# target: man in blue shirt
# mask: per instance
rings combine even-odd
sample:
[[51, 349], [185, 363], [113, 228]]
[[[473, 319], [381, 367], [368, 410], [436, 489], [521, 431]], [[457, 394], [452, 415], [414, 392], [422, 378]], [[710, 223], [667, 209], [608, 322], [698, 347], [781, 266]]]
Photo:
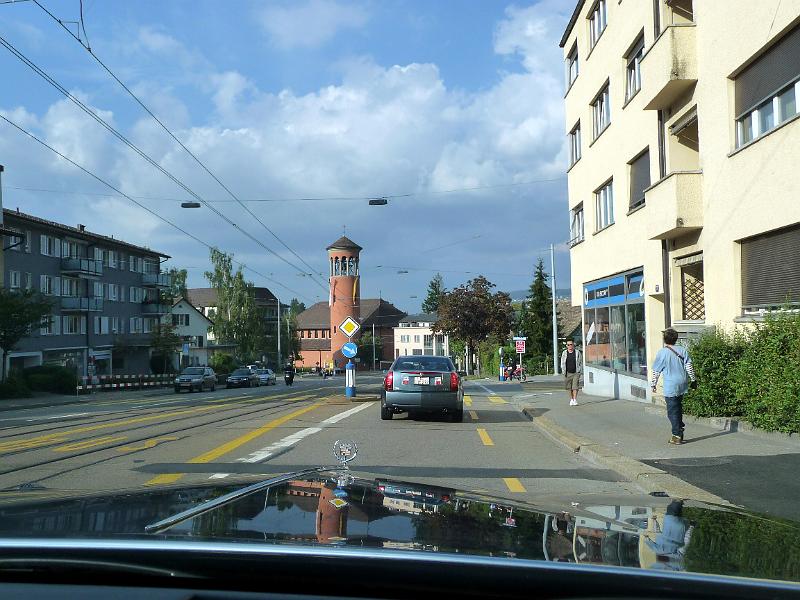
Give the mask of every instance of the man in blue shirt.
[[663, 331], [664, 347], [657, 353], [652, 368], [652, 376], [651, 383], [652, 391], [655, 392], [659, 378], [663, 373], [663, 392], [667, 407], [667, 413], [672, 429], [672, 436], [668, 443], [677, 445], [683, 443], [685, 425], [682, 420], [683, 413], [682, 404], [683, 397], [688, 390], [690, 380], [694, 388], [696, 378], [690, 358], [686, 349], [680, 346], [674, 346], [678, 339], [678, 332], [671, 327]]

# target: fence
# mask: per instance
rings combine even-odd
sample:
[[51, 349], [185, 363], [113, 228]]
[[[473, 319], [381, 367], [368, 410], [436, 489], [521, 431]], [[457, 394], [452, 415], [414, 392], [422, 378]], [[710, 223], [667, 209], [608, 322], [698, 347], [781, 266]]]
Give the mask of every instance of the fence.
[[175, 376], [174, 374], [150, 375], [141, 375], [106, 375], [90, 377], [86, 376], [79, 378], [79, 382], [76, 388], [76, 394], [87, 393], [95, 391], [128, 390], [137, 390], [160, 387], [167, 387], [172, 386]]

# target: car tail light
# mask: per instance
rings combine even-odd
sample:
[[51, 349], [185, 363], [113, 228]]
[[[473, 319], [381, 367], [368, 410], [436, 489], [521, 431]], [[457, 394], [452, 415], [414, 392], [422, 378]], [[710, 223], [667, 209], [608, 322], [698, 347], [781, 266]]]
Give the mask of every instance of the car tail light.
[[388, 391], [392, 390], [393, 386], [393, 371], [389, 371], [386, 376], [384, 382], [384, 389]]
[[450, 386], [451, 390], [453, 390], [458, 389], [459, 383], [459, 377], [457, 373], [458, 372], [451, 372], [450, 375]]

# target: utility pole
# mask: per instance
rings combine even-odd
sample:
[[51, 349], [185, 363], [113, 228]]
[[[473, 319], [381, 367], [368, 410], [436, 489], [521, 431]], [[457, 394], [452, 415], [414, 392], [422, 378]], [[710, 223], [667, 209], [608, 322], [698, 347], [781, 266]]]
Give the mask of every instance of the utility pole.
[[[4, 253], [3, 249], [4, 245], [4, 239], [2, 235], [0, 235], [0, 287], [4, 287], [4, 274], [5, 270], [4, 259]], [[2, 174], [4, 170], [3, 165], [0, 165], [0, 230], [4, 229], [4, 219], [2, 195]]]
[[554, 246], [552, 243], [550, 246], [551, 270], [551, 277], [552, 315], [552, 333], [553, 355], [553, 359], [554, 375], [558, 373], [558, 328], [556, 306], [556, 278], [554, 256]]
[[372, 368], [373, 372], [375, 370], [376, 358], [376, 353], [375, 328], [375, 324], [373, 321], [372, 328], [372, 351], [373, 357]]
[[281, 346], [280, 338], [281, 334], [281, 303], [278, 297], [276, 296], [278, 310], [277, 315], [277, 344], [278, 368], [282, 367]]

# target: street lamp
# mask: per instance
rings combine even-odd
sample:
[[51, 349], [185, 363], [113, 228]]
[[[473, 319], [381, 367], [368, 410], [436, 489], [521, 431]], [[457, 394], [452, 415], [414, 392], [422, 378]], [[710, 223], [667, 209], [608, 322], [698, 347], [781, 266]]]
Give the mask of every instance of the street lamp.
[[188, 201], [186, 202], [182, 202], [181, 205], [182, 208], [200, 208], [201, 206], [200, 202], [192, 201]]

